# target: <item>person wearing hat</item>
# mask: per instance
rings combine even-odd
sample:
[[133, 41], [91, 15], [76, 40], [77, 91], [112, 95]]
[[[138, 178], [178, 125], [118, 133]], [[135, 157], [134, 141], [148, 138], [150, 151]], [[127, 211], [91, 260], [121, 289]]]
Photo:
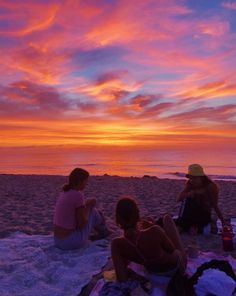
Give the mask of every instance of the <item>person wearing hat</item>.
[[211, 222], [211, 210], [214, 209], [217, 215], [221, 221], [224, 226], [225, 222], [221, 211], [218, 205], [218, 200], [219, 190], [215, 182], [208, 177], [205, 173], [201, 165], [197, 164], [191, 164], [188, 168], [188, 173], [185, 175], [188, 179], [184, 188], [177, 198], [177, 202], [182, 202], [181, 212], [179, 217], [176, 222], [184, 231], [189, 231], [192, 233], [201, 233], [204, 227]]

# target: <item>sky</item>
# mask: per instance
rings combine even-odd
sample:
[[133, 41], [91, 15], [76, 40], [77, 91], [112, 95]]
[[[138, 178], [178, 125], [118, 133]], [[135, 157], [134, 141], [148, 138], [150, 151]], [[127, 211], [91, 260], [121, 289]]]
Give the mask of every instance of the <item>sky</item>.
[[219, 147], [236, 146], [236, 1], [217, 0], [96, 0], [38, 1], [0, 0], [0, 147], [15, 147], [73, 145], [97, 147], [127, 146], [132, 147], [194, 146], [198, 144]]

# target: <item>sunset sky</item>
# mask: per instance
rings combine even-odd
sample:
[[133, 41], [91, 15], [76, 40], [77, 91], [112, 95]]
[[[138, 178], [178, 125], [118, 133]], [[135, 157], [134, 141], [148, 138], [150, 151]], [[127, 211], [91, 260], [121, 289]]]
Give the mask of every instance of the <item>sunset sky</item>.
[[44, 0], [4, 1], [0, 0], [0, 48], [1, 52], [0, 75], [0, 147], [17, 146], [73, 145], [108, 146], [115, 145], [132, 146], [195, 145], [196, 141], [205, 145], [228, 146], [236, 143], [236, 1], [200, 0], [83, 0], [52, 1]]

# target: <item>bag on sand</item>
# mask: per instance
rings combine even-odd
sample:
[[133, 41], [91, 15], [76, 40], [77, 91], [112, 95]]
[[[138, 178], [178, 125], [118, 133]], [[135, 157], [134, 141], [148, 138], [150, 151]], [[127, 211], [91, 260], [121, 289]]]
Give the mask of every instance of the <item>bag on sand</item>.
[[234, 281], [236, 282], [236, 277], [232, 267], [228, 261], [224, 260], [218, 260], [214, 259], [210, 261], [203, 264], [199, 266], [194, 274], [189, 278], [185, 275], [182, 274], [178, 272], [173, 276], [168, 285], [167, 290], [167, 296], [193, 296], [197, 295], [195, 290], [196, 284], [197, 286], [198, 281], [206, 270], [217, 270], [223, 272]]

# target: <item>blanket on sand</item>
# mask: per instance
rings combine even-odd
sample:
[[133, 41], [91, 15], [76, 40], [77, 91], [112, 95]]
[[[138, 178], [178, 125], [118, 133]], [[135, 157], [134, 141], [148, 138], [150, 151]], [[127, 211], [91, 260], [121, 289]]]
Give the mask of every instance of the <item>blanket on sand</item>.
[[79, 250], [67, 251], [60, 250], [54, 247], [53, 242], [53, 237], [50, 235], [29, 235], [18, 232], [0, 240], [0, 296], [7, 296], [69, 296], [78, 295], [84, 285], [88, 283], [93, 275], [99, 273], [101, 269], [106, 263], [109, 256], [108, 244], [108, 240], [102, 240], [90, 242], [83, 248]]
[[[151, 296], [166, 296], [166, 289], [170, 279], [170, 277], [162, 276], [158, 276], [154, 274], [148, 274], [143, 266], [132, 262], [129, 266], [131, 268], [137, 273], [150, 280], [152, 285]], [[189, 276], [193, 275], [196, 271], [198, 267], [204, 263], [209, 261], [213, 259], [223, 260], [227, 260], [231, 265], [235, 273], [236, 271], [236, 260], [230, 254], [226, 257], [220, 255], [213, 252], [199, 252], [199, 256], [196, 258], [188, 258], [188, 262], [186, 271]], [[100, 292], [106, 281], [105, 279], [100, 279], [97, 283], [92, 291], [91, 290], [90, 296], [99, 296]], [[148, 295], [148, 294], [140, 290], [137, 292], [135, 288], [131, 294], [132, 296], [140, 295], [138, 296], [144, 295]]]

